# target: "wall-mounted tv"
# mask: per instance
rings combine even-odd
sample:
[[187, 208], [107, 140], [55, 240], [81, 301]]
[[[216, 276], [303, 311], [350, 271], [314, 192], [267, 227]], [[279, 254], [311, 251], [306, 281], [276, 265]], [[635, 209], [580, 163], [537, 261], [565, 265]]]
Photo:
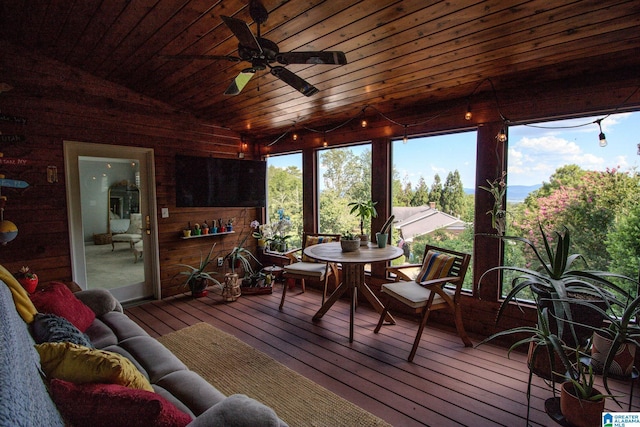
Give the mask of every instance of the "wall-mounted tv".
[[176, 207], [264, 207], [266, 203], [266, 162], [262, 161], [221, 158], [187, 156], [177, 155], [175, 159], [176, 165]]

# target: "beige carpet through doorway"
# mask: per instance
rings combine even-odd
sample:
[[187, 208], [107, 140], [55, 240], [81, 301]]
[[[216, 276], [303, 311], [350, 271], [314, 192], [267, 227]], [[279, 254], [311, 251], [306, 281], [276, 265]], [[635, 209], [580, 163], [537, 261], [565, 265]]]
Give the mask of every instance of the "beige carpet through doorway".
[[158, 339], [191, 369], [199, 374], [226, 395], [238, 393], [246, 394], [273, 408], [280, 417], [292, 427], [310, 426], [317, 427], [390, 426], [388, 423], [324, 388], [236, 338], [206, 323], [200, 323], [163, 336]]

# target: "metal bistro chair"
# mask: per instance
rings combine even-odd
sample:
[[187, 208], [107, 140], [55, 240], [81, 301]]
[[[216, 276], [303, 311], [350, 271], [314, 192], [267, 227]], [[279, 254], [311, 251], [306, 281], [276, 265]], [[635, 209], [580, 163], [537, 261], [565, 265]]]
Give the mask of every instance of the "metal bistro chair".
[[[386, 270], [396, 274], [395, 282], [382, 285], [381, 291], [386, 297], [383, 311], [374, 332], [378, 333], [388, 312], [390, 304], [396, 301], [413, 309], [418, 313], [422, 313], [419, 327], [408, 360], [412, 361], [416, 352], [430, 312], [436, 310], [447, 308], [451, 310], [454, 316], [456, 329], [466, 347], [473, 345], [466, 333], [463, 323], [460, 304], [461, 290], [470, 260], [471, 255], [429, 245], [425, 246], [425, 256], [422, 264], [413, 264], [391, 267]], [[414, 279], [403, 272], [403, 270], [411, 269], [415, 270], [421, 267], [418, 276]], [[447, 284], [455, 287], [446, 287]]]
[[[336, 242], [340, 240], [340, 234], [304, 233], [302, 241], [302, 248], [298, 248], [290, 251], [284, 254], [290, 259], [290, 264], [284, 266], [284, 279], [293, 279], [301, 281], [302, 292], [305, 292], [305, 279], [316, 280], [322, 282], [324, 286], [323, 290], [322, 305], [326, 299], [328, 278], [333, 276], [334, 284], [337, 288], [338, 274], [336, 263], [319, 262], [303, 254], [300, 258], [298, 252], [302, 251], [307, 247], [312, 245], [332, 242]], [[279, 309], [282, 310], [286, 296], [287, 284], [285, 280]]]

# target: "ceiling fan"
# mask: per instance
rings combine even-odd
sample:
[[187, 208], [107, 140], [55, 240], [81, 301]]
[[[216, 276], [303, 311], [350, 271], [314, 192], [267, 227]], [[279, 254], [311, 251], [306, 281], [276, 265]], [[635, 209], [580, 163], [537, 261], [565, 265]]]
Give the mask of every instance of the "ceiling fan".
[[189, 59], [226, 60], [234, 62], [250, 62], [251, 66], [243, 69], [225, 91], [224, 95], [236, 95], [240, 93], [256, 72], [269, 68], [270, 73], [306, 96], [311, 96], [318, 92], [318, 89], [286, 68], [284, 67], [291, 64], [312, 64], [343, 65], [347, 63], [345, 54], [340, 51], [316, 51], [280, 52], [277, 44], [261, 36], [260, 27], [268, 18], [268, 12], [259, 0], [250, 0], [249, 5], [249, 14], [257, 25], [257, 34], [254, 36], [246, 22], [235, 18], [221, 15], [223, 21], [239, 41], [238, 50], [238, 56], [196, 55], [174, 55], [169, 57], [173, 59]]

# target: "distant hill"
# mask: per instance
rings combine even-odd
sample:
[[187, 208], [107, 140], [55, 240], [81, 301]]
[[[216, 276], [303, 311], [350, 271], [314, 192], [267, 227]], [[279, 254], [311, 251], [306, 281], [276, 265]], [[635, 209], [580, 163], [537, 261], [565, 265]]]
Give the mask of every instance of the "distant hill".
[[[513, 203], [520, 203], [524, 201], [528, 194], [538, 189], [543, 185], [537, 184], [529, 186], [519, 185], [512, 185], [508, 186], [507, 193], [507, 201]], [[466, 188], [464, 190], [466, 194], [475, 194], [475, 189], [470, 189]]]

